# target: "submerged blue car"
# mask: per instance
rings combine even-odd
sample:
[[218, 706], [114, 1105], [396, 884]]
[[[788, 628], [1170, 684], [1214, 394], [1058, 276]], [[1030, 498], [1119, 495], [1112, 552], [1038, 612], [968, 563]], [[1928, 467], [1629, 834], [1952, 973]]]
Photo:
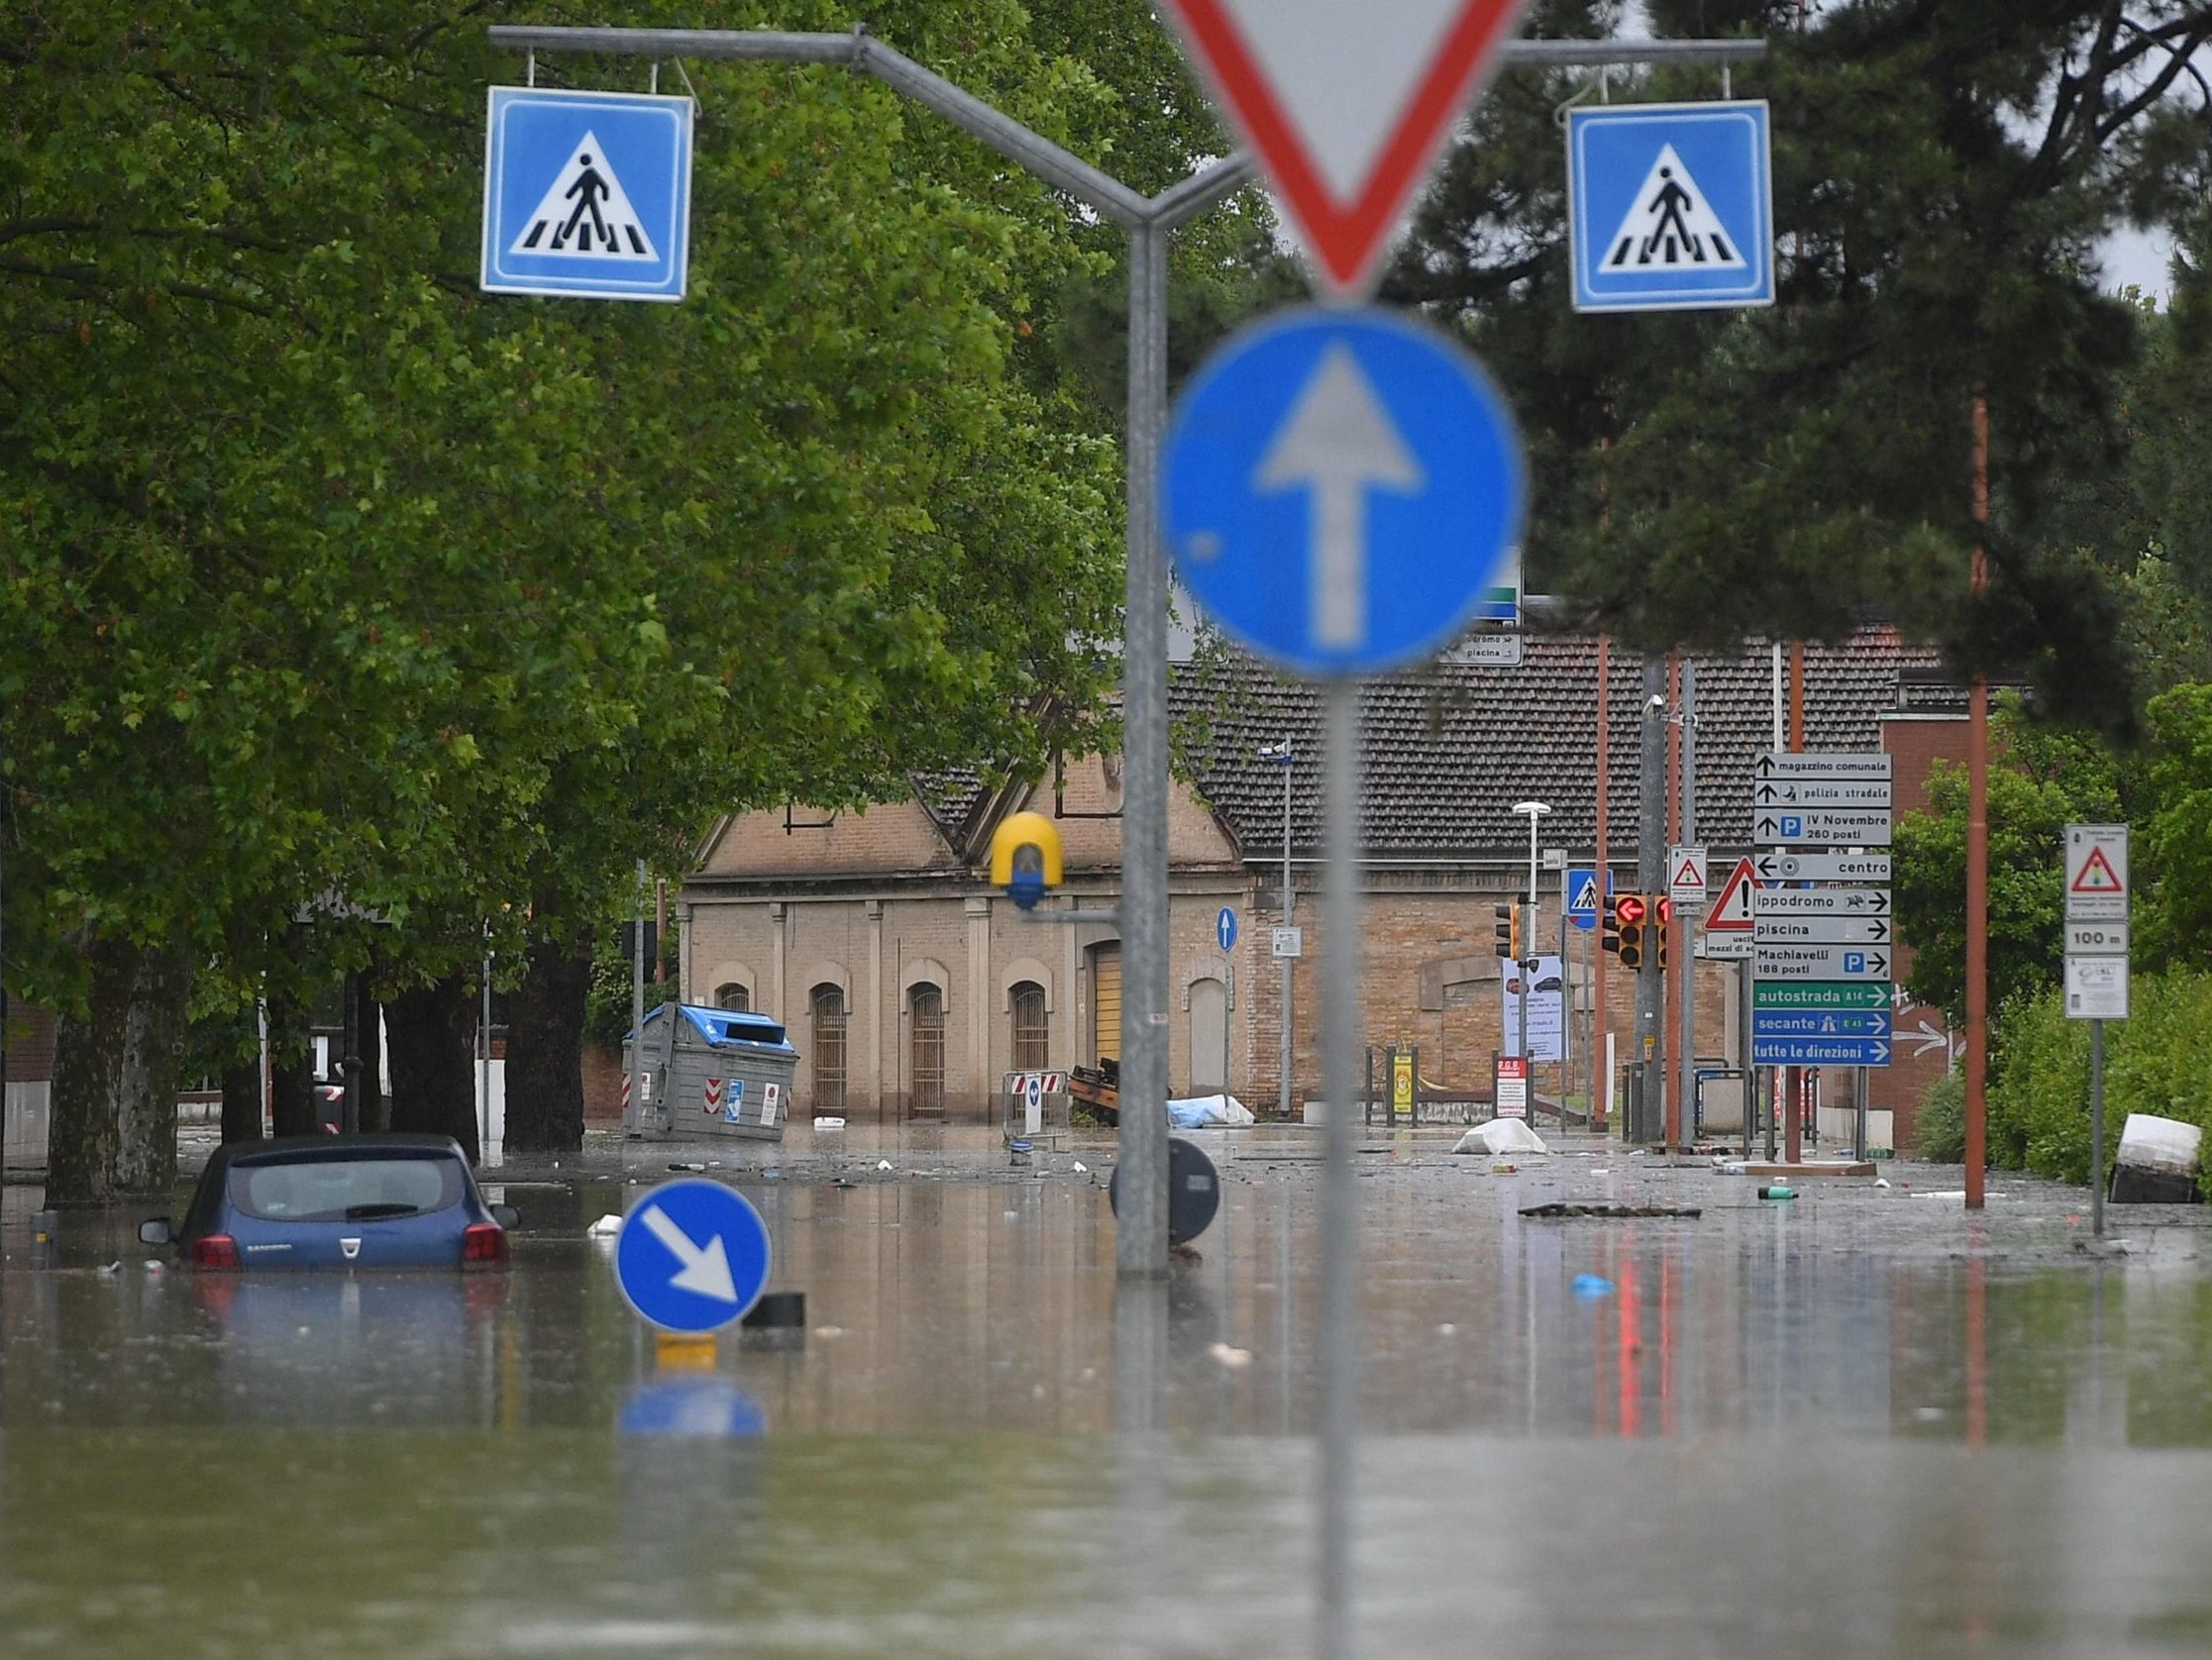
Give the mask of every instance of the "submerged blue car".
[[216, 1151], [203, 1173], [180, 1228], [159, 1217], [142, 1223], [138, 1236], [147, 1244], [177, 1244], [191, 1267], [215, 1270], [496, 1267], [508, 1261], [507, 1228], [518, 1219], [511, 1207], [485, 1205], [461, 1146], [448, 1136], [377, 1132], [339, 1138], [309, 1136], [228, 1144]]

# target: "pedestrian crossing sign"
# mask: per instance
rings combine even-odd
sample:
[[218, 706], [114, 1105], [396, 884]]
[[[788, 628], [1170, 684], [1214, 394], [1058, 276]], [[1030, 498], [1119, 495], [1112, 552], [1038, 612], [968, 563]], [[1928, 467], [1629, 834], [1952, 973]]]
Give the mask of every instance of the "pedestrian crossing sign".
[[693, 106], [689, 98], [509, 87], [490, 88], [480, 286], [489, 292], [677, 302], [686, 290]]
[[1582, 311], [1690, 309], [1770, 305], [1774, 301], [1768, 106], [1761, 100], [1706, 103], [1578, 107], [1568, 112], [1569, 214], [1575, 308]]

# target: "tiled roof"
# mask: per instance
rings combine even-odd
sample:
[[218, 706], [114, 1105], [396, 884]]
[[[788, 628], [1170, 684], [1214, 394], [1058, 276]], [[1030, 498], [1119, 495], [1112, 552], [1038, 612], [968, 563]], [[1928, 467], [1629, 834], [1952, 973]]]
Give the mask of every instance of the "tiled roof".
[[911, 774], [908, 780], [916, 797], [949, 838], [963, 827], [990, 785], [982, 773], [966, 768]]
[[[1514, 802], [1535, 798], [1551, 805], [1542, 841], [1571, 851], [1590, 848], [1595, 838], [1596, 641], [1591, 637], [1529, 635], [1519, 669], [1455, 666], [1362, 684], [1365, 847], [1375, 857], [1488, 858], [1526, 854], [1527, 821], [1510, 811]], [[1282, 847], [1283, 771], [1256, 752], [1288, 736], [1294, 748], [1292, 842], [1301, 857], [1318, 852], [1319, 700], [1314, 684], [1282, 681], [1246, 658], [1180, 666], [1170, 693], [1184, 760], [1203, 794], [1231, 826], [1247, 858], [1264, 859]], [[1699, 839], [1718, 846], [1740, 847], [1748, 841], [1751, 761], [1771, 741], [1771, 658], [1766, 644], [1753, 642], [1734, 657], [1696, 659]], [[1899, 706], [1901, 674], [1923, 678], [1941, 666], [1937, 655], [1871, 629], [1837, 647], [1807, 647], [1806, 749], [1868, 752], [1879, 748], [1878, 716]], [[1609, 826], [1616, 860], [1634, 846], [1639, 773], [1640, 662], [1617, 647], [1610, 655]]]

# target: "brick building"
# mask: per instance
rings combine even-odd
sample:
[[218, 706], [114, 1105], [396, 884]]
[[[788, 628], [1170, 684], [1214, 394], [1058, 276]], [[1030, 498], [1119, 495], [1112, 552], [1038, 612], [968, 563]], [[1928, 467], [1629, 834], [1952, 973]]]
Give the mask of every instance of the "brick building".
[[[1118, 885], [1120, 777], [1112, 758], [1068, 759], [1035, 784], [993, 789], [964, 775], [917, 779], [911, 797], [843, 815], [792, 808], [734, 816], [716, 826], [680, 897], [685, 995], [742, 1003], [782, 1015], [799, 1049], [798, 1109], [872, 1116], [988, 1115], [1006, 1070], [1091, 1063], [1118, 1052], [1119, 938], [1111, 926], [1039, 923], [1024, 917], [983, 879], [991, 832], [1007, 813], [1027, 806], [1055, 817], [1068, 847], [1067, 904], [1110, 905]], [[1364, 686], [1364, 1029], [1371, 1044], [1421, 1045], [1422, 1077], [1447, 1092], [1485, 1093], [1503, 1020], [1493, 906], [1527, 887], [1527, 821], [1510, 810], [1521, 799], [1547, 802], [1541, 841], [1583, 867], [1595, 858], [1596, 644], [1591, 638], [1530, 636], [1522, 668], [1451, 666]], [[1318, 697], [1233, 658], [1179, 666], [1172, 690], [1180, 763], [1170, 807], [1170, 1082], [1178, 1093], [1227, 1087], [1262, 1111], [1278, 1098], [1282, 971], [1292, 970], [1293, 1104], [1317, 1089]], [[1900, 811], [1926, 779], [1926, 754], [1946, 748], [1953, 717], [1911, 705], [1935, 661], [1887, 631], [1869, 631], [1838, 647], [1807, 650], [1806, 748], [1872, 751], [1901, 735], [1918, 761], [1899, 763]], [[1772, 657], [1758, 646], [1697, 664], [1697, 825], [1719, 868], [1748, 848], [1752, 757], [1772, 741]], [[1635, 886], [1640, 664], [1616, 650], [1609, 683], [1609, 845], [1616, 888]], [[1733, 965], [1706, 964], [1698, 975], [1699, 1056], [1737, 1059], [1738, 978]], [[1590, 935], [1574, 931], [1565, 966], [1579, 1050], [1565, 1068], [1539, 1068], [1539, 1089], [1586, 1089]], [[1285, 770], [1260, 752], [1287, 739], [1292, 749], [1288, 810], [1295, 918], [1308, 932], [1302, 961], [1273, 960], [1266, 930], [1279, 921], [1285, 821]], [[1608, 976], [1609, 1021], [1626, 1062], [1633, 992], [1629, 975]], [[1543, 873], [1539, 938], [1559, 938], [1559, 874]], [[1231, 952], [1215, 944], [1215, 915], [1226, 904], [1243, 924]], [[1874, 1106], [1909, 1106], [1911, 1091], [1885, 1089], [1877, 1074]]]

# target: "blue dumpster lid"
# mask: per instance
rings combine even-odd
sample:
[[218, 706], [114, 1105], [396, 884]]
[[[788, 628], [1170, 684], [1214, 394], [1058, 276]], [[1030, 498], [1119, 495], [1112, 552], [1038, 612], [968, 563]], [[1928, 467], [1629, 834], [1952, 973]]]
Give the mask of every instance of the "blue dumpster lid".
[[[796, 1051], [788, 1041], [786, 1029], [783, 1023], [763, 1013], [725, 1009], [711, 1006], [683, 1004], [677, 1005], [687, 1022], [702, 1040], [716, 1047], [733, 1044], [773, 1048], [794, 1055]], [[648, 1012], [644, 1022], [649, 1026], [672, 1005], [665, 1004]]]

